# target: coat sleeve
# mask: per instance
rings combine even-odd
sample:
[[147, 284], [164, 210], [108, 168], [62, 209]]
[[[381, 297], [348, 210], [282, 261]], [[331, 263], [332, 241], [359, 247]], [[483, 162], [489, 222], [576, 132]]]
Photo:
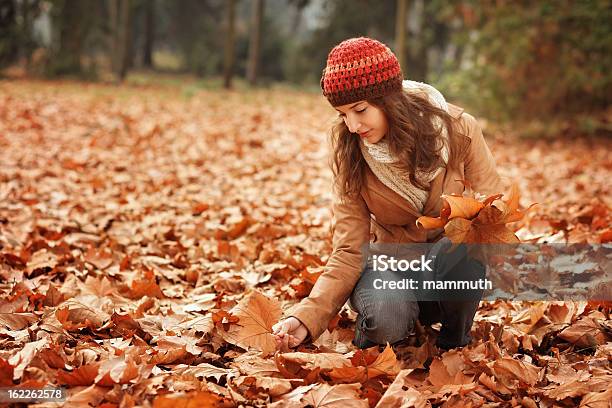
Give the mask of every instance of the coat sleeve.
[[467, 134], [471, 141], [465, 160], [465, 177], [475, 191], [486, 195], [504, 193], [507, 181], [501, 178], [497, 171], [495, 160], [483, 136], [482, 128], [473, 116], [464, 112], [462, 116], [467, 129]]
[[334, 195], [333, 206], [333, 237], [332, 242], [333, 250], [323, 271], [317, 280], [309, 296], [290, 309], [286, 314], [295, 317], [305, 325], [310, 335], [306, 340], [316, 340], [326, 329], [330, 320], [338, 313], [349, 297], [361, 274], [362, 266], [362, 245], [369, 243], [370, 225], [370, 214], [364, 199], [360, 194], [356, 199], [342, 203], [336, 195]]

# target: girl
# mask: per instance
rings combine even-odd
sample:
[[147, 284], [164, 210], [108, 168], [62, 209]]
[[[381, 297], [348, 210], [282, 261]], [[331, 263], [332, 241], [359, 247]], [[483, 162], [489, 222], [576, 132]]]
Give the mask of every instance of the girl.
[[[309, 296], [286, 312], [287, 318], [272, 326], [279, 348], [295, 347], [304, 341], [317, 339], [348, 299], [350, 307], [358, 313], [353, 344], [361, 348], [399, 341], [412, 333], [417, 319], [427, 325], [440, 321], [442, 325], [436, 344], [443, 349], [467, 345], [471, 340], [469, 333], [479, 300], [449, 301], [416, 301], [412, 292], [406, 290], [396, 291], [373, 290], [362, 265], [361, 245], [374, 242], [398, 244], [436, 242], [429, 255], [443, 254], [450, 244], [448, 238], [441, 238], [442, 229], [427, 231], [418, 228], [414, 222], [422, 215], [438, 216], [442, 203], [441, 194], [463, 193], [463, 180], [467, 180], [475, 191], [485, 194], [502, 193], [502, 184], [493, 159], [476, 119], [459, 107], [446, 102], [441, 94], [429, 85], [412, 81], [404, 81], [397, 58], [387, 46], [373, 39], [361, 37], [345, 40], [331, 50], [320, 82], [323, 93], [341, 118], [332, 131], [333, 211], [334, 225], [332, 254]], [[460, 276], [478, 276], [484, 273], [484, 266], [465, 257], [451, 259], [440, 255], [435, 266], [438, 274], [450, 273]]]

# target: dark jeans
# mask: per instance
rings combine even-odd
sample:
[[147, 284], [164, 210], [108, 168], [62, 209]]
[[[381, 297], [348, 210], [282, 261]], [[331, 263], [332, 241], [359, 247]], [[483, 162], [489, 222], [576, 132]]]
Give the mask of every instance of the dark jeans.
[[[392, 278], [406, 278], [406, 272], [374, 272], [370, 263], [364, 270], [349, 299], [349, 306], [358, 313], [353, 344], [360, 348], [366, 348], [378, 344], [395, 343], [414, 333], [417, 318], [423, 326], [441, 322], [442, 326], [436, 342], [436, 346], [447, 349], [463, 346], [471, 342], [470, 331], [483, 291], [477, 290], [469, 299], [425, 301], [418, 299], [429, 298], [425, 296], [419, 296], [417, 291], [408, 289], [390, 290], [374, 289], [372, 282], [374, 277]], [[459, 249], [449, 256], [437, 256], [433, 273], [436, 280], [456, 280], [485, 278], [485, 268], [481, 263], [467, 256], [465, 250]]]

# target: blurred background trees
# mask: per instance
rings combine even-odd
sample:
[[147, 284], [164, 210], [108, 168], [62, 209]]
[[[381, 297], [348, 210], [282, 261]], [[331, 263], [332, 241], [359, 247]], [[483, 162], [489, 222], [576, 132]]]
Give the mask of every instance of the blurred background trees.
[[609, 0], [476, 1], [412, 0], [374, 1], [354, 0], [0, 0], [0, 68], [19, 67], [29, 74], [49, 77], [70, 76], [91, 80], [124, 81], [137, 72], [169, 72], [218, 81], [229, 89], [237, 79], [242, 86], [263, 86], [283, 82], [315, 90], [331, 47], [346, 38], [363, 35], [376, 38], [388, 44], [401, 59], [405, 78], [427, 82], [439, 88], [448, 98], [494, 120], [527, 121], [546, 118], [576, 118], [587, 131], [610, 133], [610, 123], [594, 113], [608, 111], [612, 92], [611, 66], [612, 56], [612, 5]]

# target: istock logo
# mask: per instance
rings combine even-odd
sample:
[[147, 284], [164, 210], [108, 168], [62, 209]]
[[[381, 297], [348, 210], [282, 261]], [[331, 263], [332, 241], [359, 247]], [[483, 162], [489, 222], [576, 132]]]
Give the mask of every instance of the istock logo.
[[373, 255], [373, 269], [376, 271], [383, 272], [388, 270], [393, 271], [411, 271], [415, 272], [420, 271], [433, 271], [430, 265], [433, 259], [427, 259], [426, 261], [425, 255], [421, 255], [420, 259], [415, 259], [411, 260], [401, 259], [398, 260], [392, 256], [390, 257], [386, 255]]

